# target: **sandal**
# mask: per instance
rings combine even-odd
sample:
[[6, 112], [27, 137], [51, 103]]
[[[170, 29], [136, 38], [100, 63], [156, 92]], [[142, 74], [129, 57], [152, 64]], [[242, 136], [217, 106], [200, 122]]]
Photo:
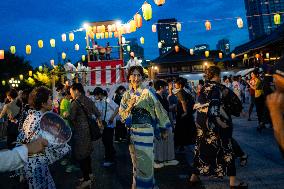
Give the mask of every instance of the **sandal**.
[[248, 185], [246, 183], [242, 182], [240, 182], [239, 185], [235, 186], [230, 186], [230, 189], [248, 189]]
[[248, 159], [248, 155], [247, 154], [241, 157], [240, 158], [240, 166], [243, 167], [247, 165]]

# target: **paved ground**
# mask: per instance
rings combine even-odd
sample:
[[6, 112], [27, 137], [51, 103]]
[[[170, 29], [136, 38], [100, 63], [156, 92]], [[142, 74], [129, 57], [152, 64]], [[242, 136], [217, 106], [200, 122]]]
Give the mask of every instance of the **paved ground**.
[[[237, 175], [243, 180], [249, 183], [249, 188], [254, 189], [284, 189], [284, 158], [282, 158], [274, 139], [271, 127], [266, 129], [260, 134], [256, 132], [256, 119], [249, 122], [243, 118], [237, 118], [233, 120], [235, 124], [234, 131], [234, 136], [245, 152], [249, 154], [249, 158], [247, 167], [239, 167], [239, 161], [236, 162], [237, 166]], [[117, 161], [116, 166], [106, 169], [101, 166], [101, 162], [103, 158], [103, 144], [99, 141], [94, 144], [95, 148], [93, 156], [93, 163], [94, 173], [96, 177], [95, 183], [92, 188], [101, 189], [129, 189], [131, 185], [131, 163], [127, 145], [122, 143], [116, 144], [117, 154]], [[189, 173], [188, 160], [192, 155], [188, 153], [185, 155], [177, 155], [177, 158], [181, 163], [177, 166], [166, 167], [155, 171], [155, 176], [160, 189], [188, 189], [187, 182], [187, 178]], [[75, 188], [76, 180], [80, 175], [79, 171], [71, 173], [65, 173], [63, 165], [62, 167], [59, 162], [51, 167], [52, 174], [58, 189], [66, 189]], [[195, 188], [198, 189], [228, 189], [228, 179], [219, 180], [202, 177], [202, 186]], [[0, 174], [0, 189], [20, 188], [17, 177], [13, 178], [10, 178], [11, 173]]]

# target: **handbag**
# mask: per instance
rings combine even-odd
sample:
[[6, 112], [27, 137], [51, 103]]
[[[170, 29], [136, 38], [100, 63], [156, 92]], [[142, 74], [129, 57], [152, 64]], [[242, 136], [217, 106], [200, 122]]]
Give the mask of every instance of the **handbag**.
[[105, 108], [104, 119], [102, 121], [103, 126], [106, 127], [107, 127], [107, 122], [105, 121], [107, 110], [107, 103], [105, 100]]
[[83, 111], [87, 119], [90, 131], [91, 139], [93, 141], [95, 141], [101, 138], [102, 136], [100, 129], [95, 119], [90, 116], [89, 116], [87, 112], [83, 106], [80, 102], [81, 101], [76, 100], [77, 103], [79, 104]]

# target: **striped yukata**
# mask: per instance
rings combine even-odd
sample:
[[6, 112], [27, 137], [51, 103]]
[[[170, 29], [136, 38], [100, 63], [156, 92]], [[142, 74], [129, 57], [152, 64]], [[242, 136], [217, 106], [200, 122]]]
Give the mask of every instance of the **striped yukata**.
[[[126, 91], [121, 101], [119, 112], [122, 119], [130, 129], [130, 142], [129, 149], [132, 161], [133, 167], [133, 178], [132, 189], [151, 189], [155, 187], [154, 172], [153, 163], [154, 165], [154, 136], [159, 136], [159, 131], [163, 129], [167, 129], [171, 127], [171, 125], [167, 113], [163, 108], [161, 104], [156, 97], [154, 93], [147, 89], [138, 88], [135, 92], [131, 90]], [[130, 113], [125, 110], [128, 108], [128, 101], [132, 98], [138, 98], [133, 108]]]

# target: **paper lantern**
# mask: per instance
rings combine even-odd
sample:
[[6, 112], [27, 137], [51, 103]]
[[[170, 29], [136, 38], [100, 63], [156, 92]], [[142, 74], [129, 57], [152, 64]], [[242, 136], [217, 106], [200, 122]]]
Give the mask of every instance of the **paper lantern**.
[[54, 59], [51, 59], [50, 62], [51, 66], [54, 66]]
[[77, 44], [75, 44], [75, 50], [78, 51], [79, 51], [79, 45]]
[[274, 17], [274, 21], [275, 25], [280, 25], [281, 23], [281, 16], [279, 14], [275, 14]]
[[158, 48], [162, 48], [162, 43], [160, 42], [158, 42]]
[[10, 49], [11, 54], [15, 54], [16, 52], [16, 47], [15, 46], [11, 46]]
[[162, 6], [165, 2], [165, 0], [154, 0], [155, 4], [159, 6]]
[[113, 36], [113, 32], [109, 32], [109, 38], [112, 38]]
[[93, 33], [96, 33], [97, 32], [97, 28], [98, 27], [94, 26], [92, 28]]
[[152, 32], [156, 32], [156, 25], [154, 23], [152, 26]]
[[255, 58], [259, 59], [261, 57], [260, 54], [256, 54], [255, 57]]
[[43, 68], [42, 66], [39, 66], [39, 71], [42, 72]]
[[6, 85], [6, 81], [4, 80], [2, 80], [2, 85], [5, 86]]
[[66, 42], [66, 34], [65, 33], [61, 35], [62, 41], [65, 42]]
[[112, 25], [108, 25], [107, 28], [108, 32], [111, 32], [112, 30]]
[[65, 60], [66, 58], [66, 53], [62, 52], [62, 59]]
[[239, 17], [237, 20], [237, 24], [238, 28], [241, 28], [239, 29], [243, 28], [243, 22], [242, 18]]
[[131, 20], [129, 24], [130, 24], [130, 32], [135, 32], [136, 30], [136, 22], [133, 20]]
[[55, 46], [55, 39], [50, 39], [50, 44], [53, 49]]
[[84, 63], [85, 60], [85, 55], [82, 55], [82, 58], [81, 58]]
[[38, 46], [39, 48], [43, 48], [44, 42], [43, 44], [43, 40], [38, 40]]
[[152, 9], [151, 5], [146, 2], [142, 5], [142, 10], [144, 19], [147, 21], [149, 21], [152, 17]]
[[194, 50], [192, 49], [190, 49], [190, 55], [194, 55]]
[[106, 31], [104, 35], [106, 39], [107, 38], [109, 37], [109, 33], [107, 32]]
[[32, 71], [29, 71], [29, 76], [32, 77], [33, 73]]
[[248, 55], [246, 54], [244, 54], [244, 59], [247, 59], [248, 57]]
[[106, 28], [103, 24], [100, 28], [100, 32], [102, 33], [106, 31]]
[[69, 33], [69, 41], [74, 41], [74, 33], [70, 32], [72, 33]]
[[104, 33], [100, 33], [100, 38], [103, 39], [105, 38]]
[[223, 57], [223, 55], [221, 51], [219, 54], [219, 59], [222, 59]]
[[3, 60], [4, 58], [4, 53], [5, 55], [4, 50], [0, 50], [0, 60]]
[[118, 36], [118, 32], [116, 32], [118, 31], [114, 32], [114, 37], [117, 38]]
[[232, 53], [231, 56], [232, 60], [233, 59], [236, 57], [235, 53]]
[[179, 46], [177, 44], [175, 47], [175, 51], [178, 52], [179, 52]]
[[116, 29], [116, 24], [112, 24], [111, 27], [111, 31], [114, 32], [115, 32], [117, 28]]
[[141, 37], [140, 40], [141, 44], [144, 44], [144, 37]]
[[136, 23], [136, 27], [138, 28], [142, 27], [142, 16], [141, 15], [137, 13], [136, 15], [135, 13], [134, 19]]
[[130, 33], [131, 32], [131, 28], [130, 23], [128, 23], [124, 25], [124, 32], [126, 33]]
[[130, 52], [131, 48], [128, 44], [127, 49], [128, 52], [129, 50]]
[[126, 40], [125, 37], [122, 37], [122, 44], [125, 44]]
[[181, 31], [181, 23], [177, 23], [176, 26], [177, 27], [177, 31]]
[[96, 33], [96, 39], [100, 39], [101, 36], [100, 33]]
[[205, 23], [205, 26], [207, 31], [210, 30], [211, 30], [211, 22], [207, 20]]
[[32, 49], [31, 45], [26, 45], [26, 54], [29, 54], [27, 55], [31, 54]]
[[21, 80], [23, 80], [23, 75], [21, 73], [19, 76], [20, 81]]
[[206, 58], [209, 57], [209, 53], [210, 55], [209, 51], [205, 51], [205, 56]]
[[266, 58], [269, 59], [270, 55], [269, 53], [266, 53]]

